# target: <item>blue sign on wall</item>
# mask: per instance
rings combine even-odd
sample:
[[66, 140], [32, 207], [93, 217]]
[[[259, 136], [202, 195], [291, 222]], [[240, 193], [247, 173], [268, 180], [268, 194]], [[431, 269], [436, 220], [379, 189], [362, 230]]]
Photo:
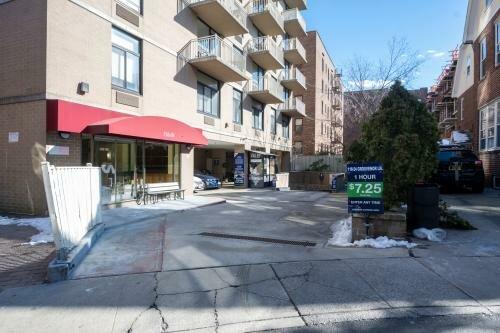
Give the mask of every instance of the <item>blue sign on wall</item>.
[[384, 185], [383, 180], [383, 165], [380, 163], [367, 163], [363, 164], [347, 164], [347, 179], [348, 209], [349, 213], [382, 214], [384, 213], [383, 195], [383, 189]]
[[245, 182], [245, 154], [243, 153], [235, 153], [234, 158], [234, 185], [237, 186], [244, 186]]

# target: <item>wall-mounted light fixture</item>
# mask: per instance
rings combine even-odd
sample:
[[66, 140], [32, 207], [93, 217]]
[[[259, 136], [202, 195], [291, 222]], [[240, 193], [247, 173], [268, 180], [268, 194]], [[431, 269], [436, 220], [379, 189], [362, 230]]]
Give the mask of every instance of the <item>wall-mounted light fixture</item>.
[[87, 93], [89, 93], [89, 84], [86, 82], [80, 82], [78, 85], [78, 94], [83, 95]]
[[66, 140], [69, 139], [71, 135], [69, 134], [71, 133], [65, 132], [59, 132], [59, 135], [61, 138]]

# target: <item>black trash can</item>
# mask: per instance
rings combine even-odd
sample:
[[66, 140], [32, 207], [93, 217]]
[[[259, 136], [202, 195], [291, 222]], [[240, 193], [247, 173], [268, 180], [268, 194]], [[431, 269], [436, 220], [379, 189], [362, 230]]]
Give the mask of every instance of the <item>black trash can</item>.
[[439, 187], [435, 184], [416, 184], [409, 192], [407, 210], [407, 226], [408, 232], [418, 228], [424, 228], [431, 229], [439, 227]]

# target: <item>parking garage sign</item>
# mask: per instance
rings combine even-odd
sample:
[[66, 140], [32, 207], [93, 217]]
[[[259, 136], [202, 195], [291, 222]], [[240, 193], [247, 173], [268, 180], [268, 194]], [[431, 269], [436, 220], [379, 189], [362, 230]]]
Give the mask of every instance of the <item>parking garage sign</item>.
[[363, 164], [347, 164], [347, 179], [348, 209], [349, 213], [382, 214], [384, 213], [383, 197], [383, 189], [384, 185], [383, 180], [383, 165], [380, 163], [367, 163]]

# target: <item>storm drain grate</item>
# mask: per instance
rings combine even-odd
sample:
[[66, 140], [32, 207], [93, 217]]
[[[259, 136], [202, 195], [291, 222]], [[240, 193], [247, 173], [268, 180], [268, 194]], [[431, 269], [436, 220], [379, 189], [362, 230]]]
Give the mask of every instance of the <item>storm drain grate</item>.
[[279, 244], [293, 245], [297, 246], [312, 247], [316, 246], [316, 243], [308, 241], [301, 241], [287, 240], [268, 238], [239, 235], [235, 235], [218, 233], [211, 233], [205, 232], [198, 235], [219, 238], [244, 240], [272, 243]]

